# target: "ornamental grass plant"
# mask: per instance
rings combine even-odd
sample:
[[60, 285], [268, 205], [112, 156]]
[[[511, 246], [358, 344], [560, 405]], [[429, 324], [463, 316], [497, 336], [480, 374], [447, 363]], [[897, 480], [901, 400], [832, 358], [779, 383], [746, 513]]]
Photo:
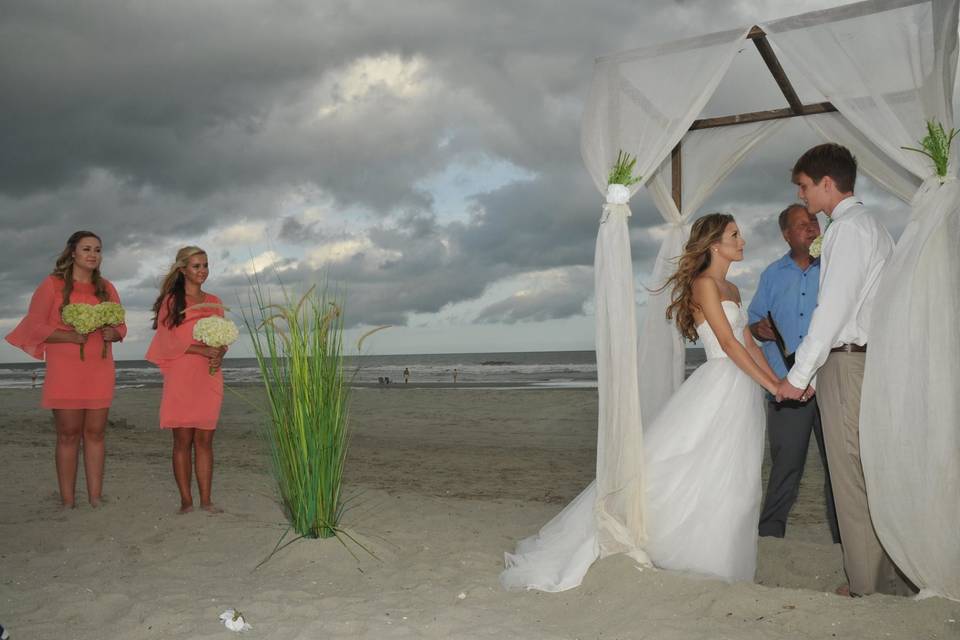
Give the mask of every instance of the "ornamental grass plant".
[[295, 302], [284, 291], [282, 304], [274, 304], [265, 296], [258, 280], [254, 284], [251, 302], [243, 312], [267, 395], [269, 417], [265, 429], [281, 500], [292, 528], [302, 538], [328, 538], [338, 535], [343, 506], [341, 491], [343, 470], [348, 448], [348, 404], [350, 384], [344, 367], [342, 297], [312, 288]]

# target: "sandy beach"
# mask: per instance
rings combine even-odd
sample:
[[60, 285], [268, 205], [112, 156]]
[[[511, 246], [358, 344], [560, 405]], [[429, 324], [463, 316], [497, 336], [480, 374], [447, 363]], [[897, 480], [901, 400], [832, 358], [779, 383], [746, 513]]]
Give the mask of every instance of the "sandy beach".
[[[377, 556], [334, 540], [300, 540], [284, 548], [259, 568], [286, 529], [259, 430], [261, 393], [252, 387], [228, 394], [215, 443], [214, 499], [226, 512], [177, 515], [178, 499], [170, 468], [170, 438], [155, 425], [160, 389], [119, 389], [107, 435], [106, 506], [59, 511], [53, 460], [54, 433], [49, 413], [39, 409], [39, 390], [0, 390], [0, 426], [4, 452], [0, 473], [0, 619], [14, 640], [72, 639], [233, 638], [217, 617], [226, 608], [240, 609], [254, 628], [244, 636], [274, 640], [318, 638], [642, 638], [671, 639], [884, 638], [960, 638], [960, 604], [936, 598], [919, 601], [888, 596], [842, 599], [829, 592], [843, 582], [839, 546], [831, 544], [821, 505], [822, 472], [814, 448], [786, 540], [761, 539], [757, 583], [736, 585], [638, 567], [626, 556], [609, 557], [595, 565], [580, 588], [560, 594], [503, 592], [497, 580], [504, 551], [539, 528], [594, 477], [596, 389], [406, 388], [396, 386], [355, 390], [352, 408], [353, 440], [344, 483], [349, 502], [342, 526]], [[86, 501], [81, 473], [77, 501]]]

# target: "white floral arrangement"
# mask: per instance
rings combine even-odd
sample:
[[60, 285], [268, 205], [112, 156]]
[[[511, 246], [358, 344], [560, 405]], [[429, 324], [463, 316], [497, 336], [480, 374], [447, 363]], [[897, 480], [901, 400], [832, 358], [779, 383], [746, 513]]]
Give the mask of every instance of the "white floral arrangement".
[[[119, 303], [105, 302], [94, 305], [83, 303], [72, 303], [64, 306], [61, 315], [64, 323], [72, 327], [78, 334], [87, 335], [105, 326], [117, 326], [125, 322], [125, 310]], [[80, 358], [84, 361], [84, 345], [80, 344]], [[102, 352], [102, 358], [106, 357], [107, 346], [105, 341]]]
[[814, 239], [809, 248], [809, 255], [814, 258], [820, 258], [822, 251], [823, 235], [821, 234]]
[[621, 205], [628, 203], [630, 196], [629, 186], [641, 181], [642, 177], [633, 175], [637, 159], [619, 149], [617, 159], [608, 175], [608, 184], [606, 198], [607, 204]]
[[237, 340], [239, 336], [239, 332], [238, 328], [234, 322], [228, 319], [217, 316], [210, 316], [197, 321], [193, 329], [192, 337], [207, 346], [218, 348], [228, 346]]
[[[192, 334], [194, 339], [208, 346], [216, 348], [227, 347], [239, 338], [239, 331], [235, 323], [228, 319], [217, 316], [210, 316], [198, 320], [194, 326]], [[212, 366], [209, 369], [210, 375], [215, 375], [217, 368]]]

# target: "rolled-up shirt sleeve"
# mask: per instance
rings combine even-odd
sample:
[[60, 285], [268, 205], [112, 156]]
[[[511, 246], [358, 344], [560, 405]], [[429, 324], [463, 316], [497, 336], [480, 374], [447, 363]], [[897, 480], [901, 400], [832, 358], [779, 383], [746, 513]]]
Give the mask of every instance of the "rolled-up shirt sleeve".
[[821, 258], [821, 268], [823, 275], [819, 290], [818, 305], [813, 314], [808, 331], [796, 351], [795, 364], [786, 377], [795, 388], [804, 389], [810, 384], [817, 371], [825, 362], [847, 320], [855, 313], [860, 292], [864, 286], [870, 262], [868, 252], [870, 244], [865, 242], [859, 229], [851, 225], [836, 223], [831, 226], [829, 235], [825, 236]]
[[765, 270], [761, 275], [756, 292], [748, 307], [748, 320], [749, 324], [753, 324], [763, 319], [767, 314], [770, 309], [769, 270]]

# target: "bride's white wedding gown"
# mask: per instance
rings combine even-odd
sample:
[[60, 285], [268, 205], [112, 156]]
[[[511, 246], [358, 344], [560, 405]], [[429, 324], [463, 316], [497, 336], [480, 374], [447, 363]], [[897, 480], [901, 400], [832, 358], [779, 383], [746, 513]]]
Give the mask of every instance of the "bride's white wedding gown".
[[[725, 355], [708, 323], [696, 327], [708, 359], [682, 385], [651, 424], [644, 428], [643, 446], [646, 481], [646, 544], [643, 549], [656, 567], [717, 577], [730, 581], [753, 580], [756, 566], [757, 532], [762, 490], [761, 477], [765, 421], [763, 389]], [[576, 587], [599, 554], [593, 510], [596, 499], [595, 482], [590, 485], [536, 535], [521, 541], [515, 553], [505, 553], [506, 568], [500, 576], [503, 587], [560, 591]], [[742, 341], [747, 319], [745, 311], [734, 301], [722, 301], [722, 306], [737, 339]]]

